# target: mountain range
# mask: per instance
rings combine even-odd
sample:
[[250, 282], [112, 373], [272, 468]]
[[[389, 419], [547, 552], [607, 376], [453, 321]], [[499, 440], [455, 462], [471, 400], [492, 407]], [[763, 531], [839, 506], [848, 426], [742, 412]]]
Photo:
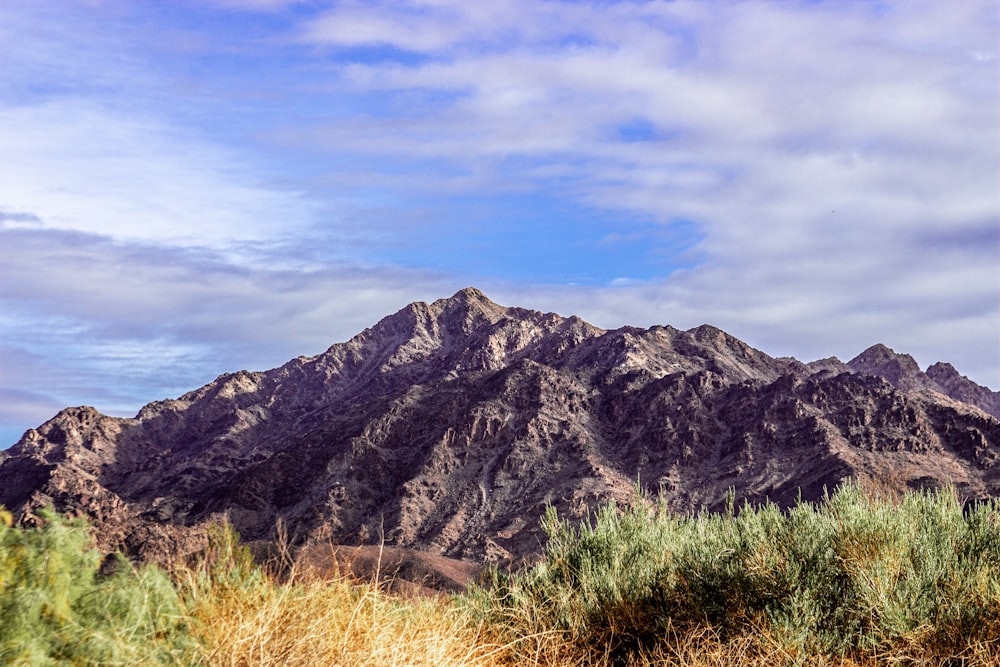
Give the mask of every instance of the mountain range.
[[922, 371], [912, 357], [876, 344], [845, 364], [834, 357], [808, 363], [769, 355], [710, 325], [683, 331], [667, 326], [603, 330], [577, 318], [498, 305], [472, 287], [432, 303], [414, 303], [315, 357], [298, 357], [271, 371], [229, 373], [180, 397], [148, 404], [133, 418], [108, 417], [89, 407], [67, 408], [0, 453], [0, 502], [27, 524], [46, 506], [91, 520], [101, 549], [122, 551], [137, 560], [167, 562], [205, 547], [207, 526], [225, 516], [245, 539], [265, 544], [284, 534], [293, 546], [381, 544], [477, 561], [526, 558], [542, 549], [539, 519], [550, 504], [570, 519], [581, 519], [603, 502], [634, 500], [637, 488], [679, 513], [723, 509], [730, 489], [738, 502], [817, 500], [848, 478], [887, 492], [952, 484], [965, 498], [1000, 497], [1000, 394], [970, 381], [944, 362]]

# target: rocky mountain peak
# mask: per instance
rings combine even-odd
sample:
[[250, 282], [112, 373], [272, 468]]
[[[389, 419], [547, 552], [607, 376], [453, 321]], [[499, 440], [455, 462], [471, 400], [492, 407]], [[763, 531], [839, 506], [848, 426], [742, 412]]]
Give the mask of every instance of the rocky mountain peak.
[[937, 389], [934, 384], [920, 369], [915, 359], [910, 354], [900, 354], [882, 344], [875, 344], [847, 363], [850, 369], [856, 372], [879, 376], [887, 380], [897, 388], [904, 390], [927, 389]]
[[467, 334], [471, 333], [484, 324], [493, 324], [507, 316], [508, 309], [493, 302], [477, 289], [472, 287], [468, 287], [458, 291], [453, 296], [433, 302], [428, 308], [443, 322], [456, 333]]
[[502, 313], [506, 311], [506, 308], [497, 304], [490, 299], [481, 291], [474, 287], [467, 287], [459, 290], [450, 297], [436, 300], [434, 304], [439, 306], [444, 310], [451, 308], [461, 308], [473, 310], [478, 310], [485, 313]]
[[[521, 321], [529, 321], [533, 324], [539, 324], [538, 320], [543, 314], [536, 311], [498, 305], [474, 288], [465, 288], [448, 299], [436, 302], [432, 305], [442, 305], [442, 318], [446, 321], [461, 323], [463, 327], [462, 332], [468, 334], [477, 334], [492, 327], [501, 327], [504, 323], [512, 320]], [[562, 317], [555, 316], [560, 322]]]
[[851, 367], [859, 371], [869, 368], [876, 368], [883, 365], [890, 364], [909, 370], [915, 369], [919, 372], [919, 367], [913, 357], [907, 354], [900, 354], [882, 343], [878, 343], [871, 346], [848, 362]]
[[950, 363], [942, 362], [937, 362], [926, 369], [926, 374], [940, 384], [944, 385], [959, 379], [969, 380], [960, 374]]
[[481, 328], [496, 323], [507, 315], [508, 309], [493, 302], [476, 288], [464, 288], [450, 297], [437, 300], [430, 304], [423, 302], [415, 302], [384, 318], [373, 327], [355, 338], [359, 340], [374, 338], [391, 344], [416, 338], [426, 338], [442, 343], [448, 339], [462, 339]]
[[689, 336], [699, 350], [698, 354], [709, 361], [707, 368], [722, 375], [732, 382], [738, 382], [746, 380], [773, 380], [787, 371], [787, 363], [770, 356], [712, 325], [704, 324], [684, 332], [684, 336]]
[[954, 483], [965, 496], [1000, 496], [1000, 420], [983, 412], [997, 395], [963, 378], [949, 365], [936, 365], [922, 375], [913, 358], [876, 345], [845, 365], [834, 358], [806, 364], [790, 358], [776, 359], [709, 324], [683, 332], [668, 326], [603, 330], [577, 318], [496, 304], [471, 287], [448, 298], [412, 304], [316, 357], [299, 357], [271, 371], [230, 373], [176, 399], [150, 403], [133, 420], [107, 417], [90, 408], [69, 408], [25, 436], [0, 462], [0, 502], [23, 518], [47, 504], [94, 520], [101, 547], [152, 560], [180, 556], [204, 544], [204, 526], [224, 515], [247, 539], [273, 540], [279, 519], [297, 546], [378, 543], [476, 559], [528, 556], [541, 545], [539, 518], [551, 504], [568, 518], [579, 519], [606, 500], [629, 500], [637, 479], [675, 511], [722, 508], [729, 488], [750, 502], [816, 500], [847, 477], [890, 480], [904, 488]]
[[1000, 392], [995, 392], [974, 382], [965, 376], [961, 375], [950, 363], [938, 362], [927, 368], [926, 375], [938, 385], [944, 393], [952, 398], [975, 406], [1000, 419]]

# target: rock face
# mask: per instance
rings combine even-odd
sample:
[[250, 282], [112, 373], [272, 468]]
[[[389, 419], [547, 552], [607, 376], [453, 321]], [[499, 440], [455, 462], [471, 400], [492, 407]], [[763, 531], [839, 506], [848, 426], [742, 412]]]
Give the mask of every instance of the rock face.
[[111, 418], [85, 407], [67, 409], [23, 437], [0, 461], [0, 501], [26, 522], [44, 504], [92, 519], [102, 548], [123, 550], [138, 559], [165, 561], [203, 547], [205, 524], [225, 515], [247, 540], [273, 540], [280, 519], [294, 545], [383, 544], [461, 558], [492, 559], [530, 555], [541, 548], [538, 519], [550, 503], [567, 516], [581, 518], [601, 502], [631, 499], [637, 484], [678, 512], [722, 508], [728, 488], [749, 501], [815, 499], [850, 476], [898, 489], [952, 484], [969, 497], [1000, 496], [1000, 401], [997, 394], [964, 378], [945, 363], [921, 372], [911, 358], [877, 345], [846, 364], [831, 358], [809, 364], [770, 356], [713, 327], [600, 330], [579, 319], [497, 305], [472, 288], [431, 304], [415, 303], [314, 358], [299, 357], [271, 371], [230, 373], [177, 399], [150, 403], [133, 419]]

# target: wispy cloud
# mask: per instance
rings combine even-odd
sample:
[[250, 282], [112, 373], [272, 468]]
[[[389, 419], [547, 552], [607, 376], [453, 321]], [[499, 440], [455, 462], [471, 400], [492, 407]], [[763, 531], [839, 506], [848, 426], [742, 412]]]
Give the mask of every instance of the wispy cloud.
[[[220, 247], [235, 242], [292, 234], [310, 219], [307, 206], [294, 191], [284, 191], [261, 184], [262, 173], [248, 174], [237, 150], [229, 150], [187, 136], [155, 120], [101, 108], [85, 100], [63, 98], [36, 105], [0, 108], [0, 125], [18, 131], [0, 133], [0, 150], [6, 162], [0, 182], [0, 200], [8, 209], [28, 211], [51, 227], [109, 235], [117, 238]], [[281, 220], [285, 229], [275, 229], [275, 220]]]
[[8, 211], [0, 210], [0, 227], [5, 227], [9, 228], [18, 227], [31, 227], [38, 226], [42, 224], [41, 218], [32, 213], [16, 211]]
[[[290, 347], [301, 347], [301, 353], [318, 353], [339, 337], [342, 341], [404, 303], [410, 290], [419, 290], [432, 298], [442, 287], [441, 277], [428, 272], [405, 271], [385, 266], [369, 269], [355, 265], [331, 263], [320, 269], [249, 266], [234, 263], [219, 253], [151, 244], [126, 243], [95, 235], [55, 230], [0, 230], [6, 258], [0, 267], [0, 299], [17, 310], [5, 314], [2, 324], [11, 340], [39, 340], [28, 335], [33, 321], [44, 322], [51, 335], [71, 334], [84, 346], [90, 341], [168, 341], [183, 348], [229, 349], [225, 363], [239, 363], [236, 359], [252, 350], [257, 354], [271, 346], [285, 356]], [[280, 355], [273, 362], [287, 360]]]

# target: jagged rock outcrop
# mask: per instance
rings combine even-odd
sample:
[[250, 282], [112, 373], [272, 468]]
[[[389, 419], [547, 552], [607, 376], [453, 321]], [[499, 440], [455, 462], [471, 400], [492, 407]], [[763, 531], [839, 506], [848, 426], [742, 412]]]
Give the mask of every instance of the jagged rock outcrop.
[[975, 406], [1000, 419], [1000, 392], [995, 392], [974, 382], [962, 375], [950, 364], [942, 362], [937, 362], [929, 367], [926, 372], [926, 376], [935, 382], [940, 391], [958, 401]]
[[910, 357], [876, 345], [846, 365], [833, 358], [810, 363], [774, 358], [713, 327], [602, 330], [576, 318], [497, 305], [472, 288], [431, 304], [415, 303], [318, 356], [298, 358], [270, 371], [231, 373], [176, 399], [150, 403], [131, 419], [109, 418], [90, 408], [69, 408], [24, 436], [0, 462], [0, 501], [27, 521], [44, 504], [94, 520], [101, 547], [149, 560], [166, 560], [204, 546], [204, 525], [224, 515], [249, 540], [273, 540], [279, 519], [295, 545], [383, 543], [451, 556], [480, 559], [518, 557], [539, 551], [538, 520], [548, 504], [577, 519], [606, 500], [629, 500], [637, 483], [678, 511], [722, 508], [728, 488], [749, 501], [816, 499], [846, 478], [856, 477], [899, 488], [952, 484], [969, 497], [1000, 496], [1000, 427], [994, 394], [939, 364], [923, 374]]
[[1000, 420], [1000, 392], [994, 392], [978, 384], [959, 374], [955, 368], [948, 363], [938, 362], [929, 367], [926, 372], [922, 372], [912, 356], [905, 354], [898, 354], [880, 343], [871, 347], [849, 362], [846, 367], [854, 372], [878, 376], [888, 380], [895, 388], [907, 391], [927, 391], [941, 393], [957, 401], [976, 407]]

